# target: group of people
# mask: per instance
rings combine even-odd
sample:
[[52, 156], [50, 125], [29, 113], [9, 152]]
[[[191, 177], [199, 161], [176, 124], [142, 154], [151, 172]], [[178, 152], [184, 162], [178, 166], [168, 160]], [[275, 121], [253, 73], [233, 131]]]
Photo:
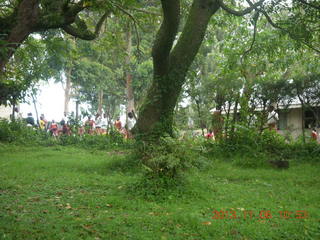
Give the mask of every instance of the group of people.
[[41, 113], [40, 120], [36, 122], [33, 116], [32, 117], [32, 113], [28, 113], [28, 115], [26, 119], [25, 120], [27, 124], [27, 126], [32, 127], [37, 127], [41, 130], [50, 132], [51, 135], [55, 137], [56, 137], [63, 134], [67, 135], [71, 135], [70, 125], [68, 123], [64, 117], [59, 123], [54, 120], [50, 121], [47, 121], [43, 113], [42, 115]]
[[[55, 120], [49, 121], [46, 120], [44, 114], [41, 114], [39, 121], [35, 121], [34, 116], [33, 118], [32, 113], [28, 113], [28, 117], [25, 120], [27, 126], [34, 127], [38, 128], [44, 131], [49, 132], [52, 136], [57, 137], [61, 135], [72, 135], [72, 127], [73, 123], [67, 119], [66, 113], [60, 122], [56, 122]], [[107, 119], [106, 114], [101, 115], [96, 113], [95, 117], [88, 116], [87, 120], [81, 125], [77, 127], [77, 134], [80, 135], [88, 134], [91, 135], [106, 135], [108, 128], [108, 123]], [[117, 118], [113, 125], [116, 130], [126, 138], [132, 138], [131, 130], [134, 126], [136, 121], [136, 117], [134, 111], [130, 111], [127, 116], [127, 124], [123, 126], [123, 125], [119, 118]]]
[[114, 124], [115, 129], [127, 139], [128, 138], [132, 138], [133, 136], [131, 131], [134, 126], [136, 122], [137, 118], [133, 110], [129, 112], [128, 111], [127, 120], [127, 124], [124, 126], [122, 126], [122, 121], [121, 123], [120, 118], [117, 118], [117, 119]]
[[88, 117], [83, 126], [80, 126], [78, 134], [80, 135], [87, 134], [93, 135], [94, 134], [99, 135], [103, 135], [107, 134], [108, 122], [105, 113], [104, 115], [96, 114], [95, 118], [94, 119], [89, 116]]

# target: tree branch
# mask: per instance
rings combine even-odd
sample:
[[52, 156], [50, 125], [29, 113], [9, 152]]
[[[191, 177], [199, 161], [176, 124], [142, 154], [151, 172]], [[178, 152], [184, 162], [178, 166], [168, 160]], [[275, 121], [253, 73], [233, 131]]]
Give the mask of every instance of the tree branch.
[[181, 71], [186, 73], [199, 49], [206, 33], [207, 27], [212, 15], [218, 11], [220, 7], [218, 1], [214, 1], [208, 0], [209, 1], [198, 0], [194, 0], [193, 4], [191, 7], [190, 12], [183, 30], [181, 35], [176, 45], [172, 51], [170, 55], [170, 71], [174, 70]]
[[133, 24], [135, 32], [137, 39], [137, 49], [139, 53], [140, 51], [140, 37], [137, 26], [138, 25], [136, 20], [135, 17], [121, 6], [115, 3], [113, 3], [117, 8], [128, 16], [129, 16], [129, 17], [133, 22]]
[[[257, 11], [262, 13], [266, 18], [270, 25], [277, 29], [278, 29], [285, 32], [285, 33], [289, 34], [289, 36], [293, 39], [297, 41], [300, 41], [305, 45], [311, 49], [318, 53], [320, 53], [320, 50], [314, 47], [308, 43], [304, 41], [299, 40], [294, 37], [290, 31], [282, 27], [275, 23], [267, 13], [267, 12], [260, 8], [255, 7], [255, 8]], [[249, 5], [252, 6], [253, 6], [253, 4], [250, 0], [246, 0]]]
[[157, 16], [161, 16], [161, 14], [156, 12], [151, 11], [139, 8], [131, 7], [133, 8], [129, 8], [135, 11], [144, 13], [153, 15]]
[[85, 40], [93, 40], [98, 37], [102, 26], [104, 22], [111, 12], [112, 11], [108, 11], [104, 14], [102, 15], [97, 24], [94, 32], [89, 31], [87, 26], [85, 22], [78, 17], [76, 19], [75, 23], [77, 27], [71, 26], [72, 25], [63, 26], [62, 29], [67, 33], [75, 37]]
[[67, 15], [75, 16], [76, 15], [80, 12], [86, 8], [85, 3], [85, 2], [86, 1], [82, 0], [72, 6], [68, 8], [67, 13]]
[[254, 29], [253, 38], [249, 49], [244, 52], [241, 58], [241, 62], [243, 62], [244, 57], [253, 49], [253, 45], [254, 45], [256, 39], [257, 27], [257, 23], [259, 19], [259, 13], [257, 10], [253, 18], [254, 22]]
[[250, 13], [251, 12], [255, 9], [263, 4], [265, 0], [261, 0], [254, 4], [250, 5], [250, 7], [245, 9], [241, 11], [238, 11], [230, 8], [224, 4], [223, 0], [218, 0], [219, 4], [223, 10], [224, 9], [227, 12], [236, 16], [243, 16]]
[[299, 2], [313, 8], [320, 10], [320, 5], [318, 6], [312, 3], [310, 3], [304, 0], [296, 0]]
[[155, 39], [152, 51], [153, 62], [154, 66], [154, 75], [162, 75], [167, 73], [169, 65], [169, 55], [171, 50], [177, 33], [180, 20], [180, 0], [161, 0], [162, 5], [163, 17], [163, 21]]
[[102, 15], [97, 24], [95, 28], [95, 33], [96, 37], [99, 36], [102, 26], [104, 22], [111, 13], [111, 11], [109, 10], [107, 11]]

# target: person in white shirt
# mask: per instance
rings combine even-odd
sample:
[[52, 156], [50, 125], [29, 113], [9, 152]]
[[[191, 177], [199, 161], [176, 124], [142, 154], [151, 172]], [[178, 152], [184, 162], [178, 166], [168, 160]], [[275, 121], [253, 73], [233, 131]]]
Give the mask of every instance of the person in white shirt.
[[108, 124], [106, 115], [105, 112], [102, 119], [101, 117], [101, 134], [103, 134], [103, 135], [107, 133], [107, 126]]
[[99, 135], [103, 132], [101, 130], [102, 124], [102, 118], [99, 113], [98, 115], [97, 113], [95, 120], [95, 129], [97, 134]]
[[279, 119], [278, 114], [275, 110], [273, 106], [270, 106], [268, 109], [268, 117], [267, 122], [269, 130], [276, 130], [277, 123]]
[[132, 109], [132, 111], [128, 113], [127, 128], [127, 138], [132, 138], [132, 134], [131, 131], [134, 126], [135, 126], [136, 122], [136, 117], [134, 112]]

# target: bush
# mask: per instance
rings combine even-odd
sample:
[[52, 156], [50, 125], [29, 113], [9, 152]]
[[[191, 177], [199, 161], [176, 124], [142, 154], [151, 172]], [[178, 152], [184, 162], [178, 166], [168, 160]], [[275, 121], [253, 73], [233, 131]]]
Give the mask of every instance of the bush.
[[320, 146], [317, 142], [313, 141], [311, 141], [303, 142], [301, 139], [290, 144], [288, 148], [287, 149], [286, 154], [287, 158], [295, 159], [296, 160], [300, 161], [304, 160], [311, 161], [319, 161], [320, 159]]
[[40, 144], [44, 138], [45, 140], [47, 136], [47, 134], [34, 128], [26, 126], [25, 122], [21, 121], [16, 121], [10, 122], [6, 120], [0, 120], [0, 141], [3, 142], [14, 143], [28, 145]]
[[283, 160], [305, 160], [310, 161], [311, 159], [315, 160], [319, 160], [320, 154], [320, 145], [314, 141], [308, 141], [305, 143], [301, 140], [294, 141], [290, 142], [286, 141], [286, 138], [275, 131], [266, 130], [260, 134], [256, 129], [242, 127], [238, 125], [237, 130], [231, 138], [225, 139], [219, 142], [211, 142], [205, 143], [206, 148], [208, 149], [211, 156], [213, 155], [219, 158], [228, 159], [232, 160], [234, 164], [245, 167], [259, 167], [266, 166], [270, 160], [274, 161]]
[[131, 140], [125, 140], [121, 134], [117, 132], [113, 131], [108, 135], [85, 135], [81, 136], [77, 135], [70, 135], [72, 136], [63, 135], [56, 138], [53, 137], [48, 133], [39, 129], [26, 126], [25, 122], [19, 121], [10, 122], [6, 120], [0, 120], [0, 142], [14, 143], [21, 145], [33, 145], [52, 146], [56, 145], [69, 146], [76, 146], [84, 148], [104, 150], [121, 146], [124, 147], [131, 147]]
[[201, 154], [201, 149], [191, 141], [180, 141], [176, 139], [169, 137], [162, 137], [157, 144], [146, 144], [142, 142], [139, 142], [137, 147], [138, 155], [141, 159], [142, 165], [146, 172], [147, 177], [151, 178], [158, 177], [163, 177], [176, 178], [183, 175], [184, 172], [189, 169], [195, 167], [199, 168], [203, 168], [207, 165], [207, 161]]

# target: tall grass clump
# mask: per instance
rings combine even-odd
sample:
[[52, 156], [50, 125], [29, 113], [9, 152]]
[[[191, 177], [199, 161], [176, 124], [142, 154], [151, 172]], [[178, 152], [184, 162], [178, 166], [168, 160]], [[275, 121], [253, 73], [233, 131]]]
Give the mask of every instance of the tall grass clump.
[[142, 176], [132, 185], [131, 190], [136, 194], [141, 195], [149, 199], [164, 199], [176, 194], [181, 194], [184, 190], [188, 183], [186, 173], [198, 169], [202, 170], [210, 167], [208, 160], [202, 154], [200, 145], [192, 141], [185, 140], [181, 141], [172, 137], [166, 136], [167, 137], [162, 137], [155, 143], [148, 143], [140, 141], [135, 143], [135, 156], [138, 160], [142, 168]]

